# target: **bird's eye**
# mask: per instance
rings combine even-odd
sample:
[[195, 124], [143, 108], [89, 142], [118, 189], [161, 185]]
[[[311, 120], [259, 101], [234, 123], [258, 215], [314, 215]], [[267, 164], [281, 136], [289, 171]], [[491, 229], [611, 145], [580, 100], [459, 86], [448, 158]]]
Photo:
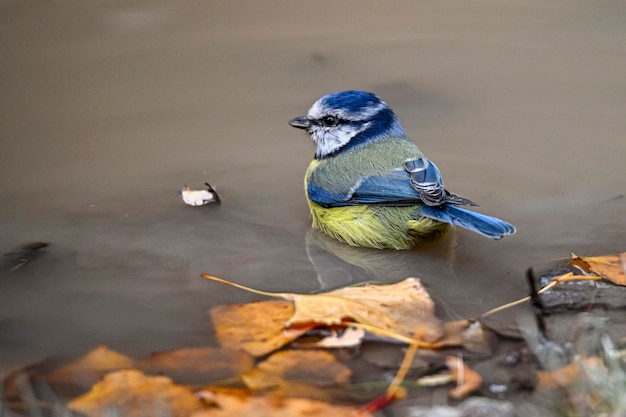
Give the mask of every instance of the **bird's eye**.
[[321, 122], [324, 126], [329, 127], [333, 126], [337, 124], [337, 118], [329, 115], [322, 118], [321, 117]]

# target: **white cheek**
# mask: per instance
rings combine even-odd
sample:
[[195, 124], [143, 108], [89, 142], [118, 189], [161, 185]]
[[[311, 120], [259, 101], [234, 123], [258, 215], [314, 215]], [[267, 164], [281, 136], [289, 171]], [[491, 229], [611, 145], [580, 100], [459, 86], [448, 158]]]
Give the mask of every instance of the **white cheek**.
[[318, 127], [311, 134], [312, 138], [315, 142], [317, 147], [317, 156], [324, 156], [329, 154], [344, 146], [355, 136], [367, 128], [370, 124], [364, 124], [361, 128], [356, 130], [352, 127], [346, 126], [342, 126], [330, 128]]
[[327, 128], [318, 128], [313, 132], [312, 137], [318, 146], [319, 147], [330, 148], [331, 151], [338, 147], [342, 146], [349, 141], [354, 132], [346, 129], [334, 128], [331, 129]]

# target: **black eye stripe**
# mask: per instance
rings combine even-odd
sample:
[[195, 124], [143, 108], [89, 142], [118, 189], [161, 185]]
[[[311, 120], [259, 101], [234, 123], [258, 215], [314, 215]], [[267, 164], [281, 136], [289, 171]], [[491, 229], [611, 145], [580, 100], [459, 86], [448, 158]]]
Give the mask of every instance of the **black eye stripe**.
[[326, 127], [330, 127], [339, 125], [340, 124], [345, 124], [350, 123], [348, 120], [342, 119], [335, 116], [329, 115], [328, 116], [324, 116], [319, 118], [320, 119], [315, 120], [315, 124]]

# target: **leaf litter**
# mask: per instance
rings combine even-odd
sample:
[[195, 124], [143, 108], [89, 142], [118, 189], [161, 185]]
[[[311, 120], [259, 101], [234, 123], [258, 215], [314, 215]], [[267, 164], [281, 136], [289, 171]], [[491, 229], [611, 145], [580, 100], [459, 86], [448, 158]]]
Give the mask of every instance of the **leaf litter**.
[[[581, 346], [583, 333], [573, 334], [574, 342], [553, 339], [559, 329], [538, 297], [546, 297], [563, 285], [600, 281], [625, 286], [625, 253], [617, 255], [594, 257], [571, 256], [572, 271], [555, 276], [542, 288], [519, 300], [488, 311], [480, 316], [455, 322], [440, 323], [434, 315], [434, 303], [417, 278], [409, 278], [396, 284], [350, 287], [320, 294], [265, 293], [207, 275], [202, 276], [267, 296], [284, 299], [215, 307], [210, 313], [221, 348], [204, 347], [157, 353], [142, 359], [135, 359], [101, 346], [74, 362], [43, 373], [43, 378], [53, 389], [71, 382], [89, 391], [67, 402], [67, 406], [88, 416], [105, 416], [114, 411], [125, 416], [166, 414], [173, 416], [277, 416], [368, 415], [406, 396], [409, 388], [423, 392], [439, 384], [456, 384], [447, 394], [454, 401], [485, 391], [504, 392], [501, 387], [513, 387], [521, 381], [514, 376], [503, 386], [500, 379], [507, 365], [493, 375], [474, 370], [468, 362], [502, 361], [509, 364], [517, 352], [527, 359], [522, 369], [534, 377], [522, 383], [537, 395], [556, 391], [570, 397], [560, 404], [567, 415], [581, 415], [595, 407], [610, 410], [622, 410], [626, 381], [626, 356], [603, 329], [596, 328], [595, 347], [571, 352], [572, 346]], [[328, 350], [318, 350], [325, 346], [341, 350], [367, 343], [367, 335], [377, 336], [379, 341], [393, 341], [409, 345], [396, 375], [383, 394], [361, 406], [356, 403], [336, 405], [334, 397], [324, 394], [331, 387], [351, 387], [351, 369]], [[532, 299], [538, 328], [502, 331], [503, 327], [516, 328], [511, 322], [494, 325], [494, 315]], [[15, 405], [17, 389], [6, 390], [22, 381], [14, 373], [4, 379], [3, 404]], [[292, 343], [314, 330], [325, 329], [330, 335], [316, 343]], [[429, 351], [427, 366], [421, 366], [417, 380], [411, 378], [415, 356]], [[561, 366], [555, 367], [541, 357], [542, 349], [562, 353]], [[522, 335], [527, 343], [517, 341], [514, 350], [496, 352], [504, 340], [519, 339]], [[532, 401], [519, 407], [534, 407]], [[284, 350], [291, 343], [293, 348]]]

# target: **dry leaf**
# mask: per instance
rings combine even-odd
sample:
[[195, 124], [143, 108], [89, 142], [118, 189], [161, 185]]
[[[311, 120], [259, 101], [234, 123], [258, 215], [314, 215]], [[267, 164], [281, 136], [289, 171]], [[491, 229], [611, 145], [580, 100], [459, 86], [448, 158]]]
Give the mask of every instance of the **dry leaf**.
[[313, 350], [300, 351], [290, 350], [277, 352], [261, 363], [255, 368], [244, 375], [243, 379], [246, 385], [253, 389], [263, 389], [282, 385], [291, 381], [307, 383], [318, 386], [340, 385], [348, 383], [351, 373], [350, 369], [338, 362], [334, 356], [327, 351]]
[[[421, 284], [419, 279], [409, 278], [395, 284], [387, 285], [369, 285], [361, 287], [350, 287], [322, 294], [308, 295], [288, 293], [271, 293], [254, 289], [203, 273], [204, 278], [262, 295], [285, 298], [294, 302], [295, 312], [285, 323], [284, 328], [301, 331], [321, 326], [344, 325], [349, 321], [357, 322], [352, 326], [362, 328], [371, 333], [410, 343], [415, 329], [422, 328], [425, 336], [420, 340], [421, 347], [435, 348], [435, 345], [426, 346], [431, 342], [435, 341], [443, 335], [443, 330], [434, 316], [434, 303]], [[268, 316], [264, 302], [257, 304], [219, 307], [211, 311], [218, 337], [223, 345], [238, 346], [257, 356], [267, 353], [293, 340], [296, 336], [287, 338], [277, 328], [290, 305], [275, 303], [278, 310], [275, 314]], [[266, 323], [267, 318], [271, 318], [272, 323]], [[235, 310], [240, 308], [245, 312], [239, 312]]]
[[97, 347], [81, 358], [74, 362], [53, 371], [46, 376], [46, 380], [52, 385], [71, 385], [78, 386], [85, 389], [90, 387], [100, 379], [105, 374], [117, 370], [134, 367], [135, 361], [124, 355], [109, 349], [107, 346], [102, 345]]
[[462, 359], [454, 356], [446, 356], [446, 365], [450, 371], [453, 379], [457, 384], [457, 386], [449, 391], [450, 396], [455, 399], [461, 399], [476, 391], [481, 387], [482, 381], [482, 377], [478, 373], [467, 366]]
[[182, 198], [185, 203], [192, 206], [197, 206], [206, 205], [210, 203], [220, 203], [220, 199], [217, 193], [213, 187], [209, 183], [205, 183], [208, 189], [204, 190], [193, 190], [189, 187], [185, 185], [182, 190], [181, 193]]
[[626, 252], [616, 255], [611, 255], [595, 257], [580, 257], [572, 253], [571, 256], [571, 260], [572, 264], [579, 266], [589, 272], [599, 275], [608, 280], [618, 285], [626, 286]]
[[181, 417], [188, 417], [192, 412], [204, 408], [203, 404], [189, 388], [174, 384], [169, 378], [162, 376], [149, 377], [137, 370], [124, 370], [107, 374], [100, 382], [96, 383], [88, 393], [72, 400], [68, 404], [69, 408], [80, 412], [90, 417], [121, 416], [130, 417], [162, 416]]
[[294, 297], [295, 313], [287, 322], [287, 327], [313, 323], [330, 326], [339, 324], [346, 320], [352, 320], [390, 333], [394, 333], [411, 338], [417, 328], [424, 328], [425, 332], [422, 340], [429, 342], [436, 340], [441, 337], [443, 333], [440, 325], [434, 316], [434, 303], [422, 285], [419, 279], [413, 278], [408, 278], [395, 284], [387, 285], [368, 285], [361, 287], [349, 287], [321, 294], [309, 295], [299, 295]]
[[147, 374], [162, 374], [169, 377], [178, 383], [195, 385], [204, 384], [238, 376], [248, 371], [254, 367], [254, 358], [246, 352], [240, 350], [212, 348], [205, 348], [193, 348], [183, 349], [167, 352], [156, 353], [138, 362], [137, 367]]
[[358, 413], [358, 407], [333, 405], [321, 401], [298, 398], [282, 398], [256, 396], [244, 397], [237, 395], [229, 395], [222, 392], [205, 390], [198, 393], [203, 400], [215, 406], [192, 414], [191, 417], [318, 417], [373, 417], [370, 413], [364, 412]]
[[210, 313], [217, 338], [222, 346], [232, 348], [240, 348], [255, 356], [262, 356], [275, 350], [294, 340], [315, 325], [300, 329], [284, 330], [284, 325], [293, 314], [294, 310], [293, 301], [265, 301], [246, 304], [240, 304], [220, 306], [211, 309]]

